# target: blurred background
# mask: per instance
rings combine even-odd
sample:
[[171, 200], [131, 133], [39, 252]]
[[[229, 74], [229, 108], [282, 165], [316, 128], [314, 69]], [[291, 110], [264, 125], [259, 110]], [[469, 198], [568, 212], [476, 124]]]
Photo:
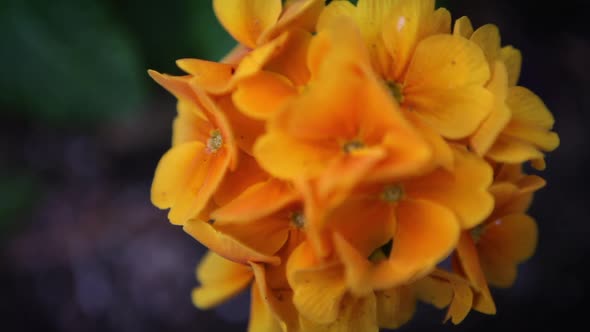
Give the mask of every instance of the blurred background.
[[[175, 68], [174, 59], [190, 57], [217, 60], [234, 44], [215, 19], [209, 0], [52, 0], [0, 0], [0, 312], [3, 331], [225, 331], [245, 331], [249, 300], [247, 292], [214, 311], [199, 311], [191, 305], [190, 292], [195, 285], [194, 269], [205, 249], [165, 219], [167, 214], [150, 205], [149, 190], [156, 163], [169, 146], [176, 101], [147, 77], [148, 67], [169, 73], [181, 73]], [[512, 289], [493, 290], [499, 313], [491, 317], [472, 312], [459, 327], [441, 323], [445, 313], [420, 305], [416, 318], [403, 331], [529, 330], [548, 327], [561, 327], [587, 320], [579, 312], [588, 307], [590, 252], [590, 213], [588, 188], [590, 84], [590, 38], [585, 1], [556, 1], [549, 5], [526, 1], [442, 0], [455, 19], [467, 14], [476, 27], [490, 22], [499, 25], [504, 43], [520, 48], [525, 59], [520, 83], [540, 95], [554, 114], [562, 145], [548, 157], [548, 170], [542, 173], [550, 185], [537, 194], [531, 213], [539, 223], [539, 247], [534, 257], [520, 268], [518, 280]]]

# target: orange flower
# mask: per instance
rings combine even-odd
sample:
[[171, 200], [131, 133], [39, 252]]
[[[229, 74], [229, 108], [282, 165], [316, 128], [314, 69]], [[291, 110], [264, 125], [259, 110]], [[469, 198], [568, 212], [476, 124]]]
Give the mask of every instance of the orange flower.
[[472, 308], [474, 297], [469, 281], [455, 274], [440, 269], [436, 269], [429, 275], [415, 282], [411, 286], [415, 291], [417, 298], [422, 301], [431, 304], [440, 309], [448, 307], [445, 321], [450, 319], [452, 323], [456, 325], [463, 321]]
[[[191, 83], [212, 94], [224, 94], [232, 91], [241, 80], [246, 79], [254, 80], [259, 85], [273, 79], [266, 76], [260, 78], [250, 78], [255, 75], [264, 67], [268, 67], [273, 72], [278, 72], [298, 84], [306, 80], [306, 73], [300, 64], [304, 64], [304, 58], [305, 46], [315, 25], [317, 18], [324, 6], [324, 0], [296, 0], [288, 1], [283, 9], [281, 0], [253, 0], [249, 1], [235, 0], [215, 0], [213, 4], [215, 12], [225, 29], [241, 44], [228, 55], [222, 63], [195, 59], [184, 59], [177, 62], [179, 67], [193, 76]], [[279, 86], [282, 90], [290, 88], [278, 77], [272, 83], [264, 86]]]
[[494, 161], [509, 163], [520, 163], [532, 160], [536, 161], [533, 165], [540, 169], [544, 168], [543, 155], [542, 151], [553, 151], [559, 144], [559, 138], [556, 133], [550, 131], [554, 123], [553, 117], [542, 101], [532, 92], [524, 87], [516, 86], [520, 73], [522, 57], [519, 51], [510, 46], [501, 47], [500, 36], [497, 26], [489, 24], [481, 27], [474, 31], [469, 18], [463, 17], [455, 22], [454, 34], [468, 38], [481, 47], [489, 62], [492, 70], [492, 77], [486, 86], [495, 96], [495, 104], [489, 116], [470, 139], [470, 145], [481, 155], [486, 155]]
[[201, 309], [208, 309], [216, 306], [220, 304], [244, 290], [247, 286], [251, 284], [251, 294], [250, 317], [248, 331], [253, 332], [261, 331], [278, 332], [282, 331], [280, 323], [275, 317], [268, 303], [261, 294], [259, 281], [254, 278], [258, 270], [263, 269], [260, 265], [252, 263], [250, 266], [235, 263], [225, 259], [217, 255], [213, 252], [209, 251], [204, 257], [197, 268], [197, 276], [200, 286], [194, 289], [192, 293], [192, 299], [195, 306]]
[[174, 145], [162, 158], [158, 165], [152, 186], [151, 196], [153, 204], [162, 209], [170, 209], [169, 218], [173, 224], [182, 225], [199, 214], [205, 207], [219, 185], [229, 167], [235, 167], [237, 162], [237, 149], [226, 117], [215, 103], [203, 93], [190, 88], [185, 78], [167, 76], [151, 71], [150, 75], [179, 99], [179, 114], [175, 122]]
[[537, 227], [533, 218], [525, 213], [532, 202], [534, 192], [545, 185], [545, 181], [540, 177], [533, 175], [526, 175], [522, 173], [521, 166], [505, 165], [500, 170], [493, 185], [490, 189], [496, 199], [496, 207], [488, 219], [482, 224], [473, 229], [471, 233], [480, 261], [482, 269], [487, 280], [493, 285], [499, 287], [510, 287], [514, 282], [517, 275], [517, 265], [531, 257], [536, 247], [537, 241]]
[[[315, 37], [309, 51], [309, 66], [314, 78], [300, 96], [290, 101], [283, 110], [269, 120], [267, 133], [258, 140], [253, 152], [263, 168], [276, 177], [290, 180], [313, 177], [322, 175], [339, 178], [353, 177], [358, 178], [365, 176], [371, 179], [380, 179], [418, 173], [429, 166], [430, 151], [428, 146], [405, 120], [384, 88], [372, 75], [357, 30], [347, 22], [341, 21], [335, 29], [321, 33]], [[340, 170], [337, 174], [332, 170]]]
[[348, 291], [344, 266], [339, 262], [334, 260], [329, 262], [321, 263], [315, 258], [312, 248], [305, 241], [291, 254], [287, 267], [287, 276], [289, 283], [293, 289], [292, 301], [299, 314], [299, 324], [302, 331], [378, 331], [379, 327], [386, 328], [397, 328], [409, 320], [413, 315], [415, 302], [413, 292], [407, 287], [401, 287], [372, 292], [355, 296]]
[[[347, 281], [353, 293], [361, 294], [374, 289], [384, 289], [397, 286], [427, 274], [441, 261], [448, 256], [457, 244], [461, 228], [468, 229], [478, 224], [489, 215], [493, 206], [493, 199], [487, 191], [492, 179], [492, 171], [484, 161], [470, 153], [456, 149], [455, 154], [456, 165], [452, 173], [441, 168], [423, 176], [405, 179], [398, 182], [367, 185], [353, 191], [343, 203], [332, 210], [316, 212], [313, 207], [323, 208], [309, 197], [305, 204], [311, 216], [307, 234], [321, 256], [331, 254], [330, 240], [332, 236], [334, 250], [346, 267]], [[370, 257], [391, 239], [394, 245], [382, 260], [374, 261]]]
[[[435, 10], [434, 0], [403, 0], [395, 1], [359, 0], [357, 8], [344, 1], [333, 1], [321, 15], [318, 25], [319, 31], [344, 15], [355, 19], [371, 52], [373, 66], [404, 110], [416, 113], [419, 121], [423, 121], [445, 138], [452, 139], [464, 138], [472, 133], [490, 112], [493, 100], [492, 96], [484, 87], [490, 76], [490, 72], [484, 54], [476, 44], [460, 37], [449, 35], [450, 27], [450, 14], [444, 9]], [[439, 139], [436, 145], [444, 149]], [[445, 155], [445, 150], [438, 152]]]

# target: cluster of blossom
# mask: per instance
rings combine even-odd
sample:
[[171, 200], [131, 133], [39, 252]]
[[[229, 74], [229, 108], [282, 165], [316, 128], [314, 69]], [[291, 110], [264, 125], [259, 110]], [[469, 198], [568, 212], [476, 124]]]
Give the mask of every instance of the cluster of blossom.
[[170, 210], [167, 217], [210, 250], [196, 269], [199, 285], [192, 294], [194, 305], [204, 309], [215, 306], [251, 286], [250, 331], [377, 331], [381, 328], [397, 328], [412, 318], [418, 300], [447, 310], [446, 318], [457, 324], [472, 310], [494, 315], [496, 308], [488, 286], [507, 287], [515, 281], [518, 264], [531, 256], [537, 243], [537, 226], [527, 211], [535, 191], [546, 184], [541, 177], [524, 173], [525, 162], [540, 170], [545, 168], [544, 154], [560, 145], [558, 135], [551, 130], [555, 120], [542, 101], [528, 89], [517, 85], [521, 64], [521, 53], [511, 46], [502, 46], [497, 26], [487, 24], [475, 30], [466, 16], [452, 22], [449, 10], [435, 7], [434, 0], [361, 0], [355, 5], [348, 1], [296, 0], [213, 0], [216, 17], [239, 44], [220, 62], [184, 58], [176, 63], [187, 75], [172, 76], [150, 71], [152, 78], [179, 99], [171, 149], [163, 156], [157, 168], [151, 193], [154, 206]]

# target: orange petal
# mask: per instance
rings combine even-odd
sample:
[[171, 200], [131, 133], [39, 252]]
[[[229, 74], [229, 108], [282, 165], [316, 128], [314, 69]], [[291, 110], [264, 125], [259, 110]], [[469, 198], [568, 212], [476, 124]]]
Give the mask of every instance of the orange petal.
[[493, 100], [491, 93], [482, 86], [488, 81], [490, 75], [489, 66], [480, 48], [474, 43], [460, 37], [449, 35], [436, 35], [423, 40], [417, 47], [407, 73], [403, 92], [405, 99], [404, 104], [418, 113], [443, 136], [450, 139], [459, 139], [471, 134], [491, 111]]
[[279, 289], [272, 289], [267, 281], [272, 281], [272, 274], [268, 273], [277, 267], [266, 267], [262, 264], [251, 263], [252, 270], [256, 279], [255, 283], [262, 298], [272, 312], [274, 316], [279, 322], [284, 331], [299, 331], [298, 314], [296, 309], [292, 301], [293, 292], [290, 290], [288, 285]]
[[308, 83], [310, 76], [310, 72], [307, 66], [307, 55], [312, 36], [308, 31], [302, 30], [289, 30], [289, 37], [283, 48], [266, 64], [265, 69], [282, 75], [289, 79], [294, 86], [302, 86]]
[[296, 201], [300, 196], [288, 183], [274, 179], [268, 181], [256, 183], [248, 188], [234, 200], [223, 206], [212, 213], [212, 218], [221, 222], [227, 221], [230, 222], [238, 222], [258, 219], [273, 214], [286, 206]]
[[[212, 154], [205, 150], [201, 150], [199, 154], [194, 156], [194, 161], [190, 164], [193, 166], [191, 179], [183, 186], [183, 192], [176, 199], [170, 210], [168, 217], [173, 224], [182, 225], [192, 218], [196, 217], [205, 206], [216, 190], [228, 169], [229, 161], [228, 151], [222, 150]], [[158, 169], [155, 176], [158, 177]]]
[[239, 82], [236, 90], [233, 94], [233, 100], [237, 108], [246, 115], [255, 119], [262, 120], [268, 119], [282, 108], [289, 99], [297, 93], [295, 87], [285, 78], [281, 75], [266, 71], [260, 71], [260, 72]]
[[443, 308], [449, 306], [445, 320], [450, 319], [455, 325], [463, 321], [471, 309], [473, 301], [473, 294], [468, 281], [452, 273], [447, 272], [443, 270], [436, 269], [427, 277], [415, 283], [415, 287], [419, 298], [425, 302], [430, 303], [439, 308]]
[[278, 215], [251, 221], [247, 223], [238, 223], [232, 222], [216, 223], [214, 228], [222, 233], [231, 237], [238, 241], [242, 244], [259, 252], [268, 255], [275, 255], [283, 246], [287, 241], [291, 224], [291, 220], [286, 216]]
[[172, 145], [174, 146], [194, 141], [198, 141], [205, 144], [209, 138], [213, 128], [206, 118], [198, 107], [192, 103], [185, 100], [179, 100], [177, 106], [178, 113], [173, 123], [173, 130]]
[[214, 195], [214, 200], [219, 206], [223, 206], [239, 196], [245, 190], [256, 183], [267, 180], [269, 176], [267, 173], [262, 170], [254, 158], [244, 153], [240, 153], [239, 163], [236, 170], [227, 172], [223, 180]]
[[254, 147], [254, 154], [261, 167], [274, 176], [281, 179], [295, 179], [299, 177], [317, 175], [324, 169], [326, 164], [339, 150], [337, 146], [323, 146], [298, 140], [288, 135], [275, 131], [271, 131], [259, 138]]
[[193, 142], [180, 145], [171, 149], [162, 157], [155, 174], [151, 192], [153, 204], [162, 209], [170, 208], [169, 218], [172, 223], [181, 225], [191, 218], [197, 216], [205, 206], [221, 180], [227, 167], [227, 154], [221, 151], [217, 154], [210, 154], [201, 142]]
[[255, 48], [259, 37], [276, 23], [282, 11], [282, 4], [280, 0], [252, 0], [248, 1], [238, 0], [213, 0], [213, 7], [217, 17], [226, 30], [239, 42], [251, 48]]
[[324, 0], [291, 0], [286, 3], [282, 14], [276, 24], [261, 37], [261, 41], [269, 40], [277, 36], [283, 31], [300, 29], [311, 32], [314, 30], [317, 21], [320, 14], [324, 8]]
[[226, 96], [218, 100], [218, 104], [223, 113], [226, 117], [232, 130], [233, 136], [235, 137], [235, 141], [238, 147], [248, 154], [253, 155], [252, 151], [254, 143], [264, 132], [264, 122], [252, 119], [246, 116], [237, 110], [230, 96]]
[[474, 288], [479, 293], [474, 302], [474, 309], [487, 314], [496, 314], [496, 308], [485, 277], [480, 264], [477, 249], [469, 232], [470, 231], [463, 231], [461, 235], [457, 248], [457, 256], [458, 260], [461, 265], [461, 269], [469, 280]]
[[220, 232], [207, 222], [199, 220], [193, 220], [184, 225], [184, 230], [195, 239], [207, 247], [221, 256], [237, 263], [247, 264], [249, 262], [262, 262], [276, 265], [280, 264], [280, 258], [275, 256], [271, 256], [257, 251], [240, 242], [234, 238]]
[[251, 291], [250, 319], [248, 326], [248, 331], [251, 332], [267, 331], [272, 332], [282, 332], [281, 325], [272, 312], [267, 302], [262, 295], [256, 281], [252, 284]]
[[506, 68], [500, 61], [496, 61], [494, 65], [492, 77], [487, 86], [494, 96], [494, 104], [491, 112], [474, 134], [470, 138], [470, 146], [481, 156], [485, 155], [499, 135], [509, 122], [511, 117], [511, 112], [505, 102], [508, 90], [508, 78]]
[[152, 79], [171, 93], [178, 99], [184, 99], [193, 103], [196, 105], [200, 105], [200, 102], [197, 97], [195, 93], [192, 89], [190, 85], [191, 76], [174, 76], [163, 74], [153, 70], [148, 70], [148, 73]]
[[156, 170], [151, 190], [151, 199], [153, 204], [161, 209], [166, 209], [172, 207], [183, 192], [187, 184], [191, 179], [196, 168], [200, 168], [199, 157], [205, 153], [205, 144], [198, 142], [192, 142], [180, 145], [169, 150], [161, 159]]
[[197, 279], [202, 286], [194, 289], [192, 293], [192, 300], [195, 306], [201, 309], [208, 309], [221, 303], [232, 297], [244, 289], [251, 281], [253, 277], [252, 271], [248, 266], [232, 262], [218, 255], [210, 250], [202, 259], [197, 268]]
[[[446, 11], [440, 11], [434, 16], [435, 0], [418, 0], [416, 1], [387, 1], [394, 4], [386, 17], [384, 14], [378, 15], [386, 19], [382, 28], [375, 25], [378, 28], [385, 46], [393, 60], [393, 67], [387, 78], [397, 82], [403, 82], [402, 78], [410, 63], [415, 50], [420, 41], [433, 34], [448, 32], [450, 24], [450, 14]], [[445, 21], [448, 26], [445, 29]], [[379, 18], [375, 21], [379, 22]]]
[[402, 287], [393, 288], [381, 291], [375, 292], [377, 303], [377, 315], [379, 327], [390, 329], [397, 329], [410, 320], [414, 314], [416, 307], [416, 301], [414, 292], [412, 288], [407, 286], [400, 286]]
[[405, 181], [404, 186], [408, 197], [430, 200], [447, 208], [454, 212], [457, 216], [462, 228], [469, 229], [483, 221], [492, 211], [494, 207], [494, 201], [492, 195], [487, 191], [493, 180], [493, 171], [486, 161], [472, 153], [458, 148], [454, 150], [455, 166], [452, 172], [441, 169], [436, 170], [424, 176]]
[[191, 79], [191, 83], [197, 85], [204, 90], [211, 93], [218, 93], [226, 88], [233, 76], [236, 70], [236, 66], [228, 64], [196, 59], [181, 59], [176, 62], [178, 67], [179, 67], [186, 72], [192, 75]]
[[373, 275], [373, 284], [375, 288], [390, 288], [430, 272], [438, 263], [448, 256], [458, 241], [460, 228], [457, 220], [451, 211], [442, 206], [428, 201], [404, 199], [399, 204], [397, 208], [397, 216], [398, 224], [392, 250], [389, 259], [378, 264]]
[[513, 283], [516, 277], [516, 265], [532, 256], [536, 247], [538, 234], [537, 226], [533, 218], [523, 213], [515, 213], [501, 218], [493, 222], [486, 225], [477, 245], [480, 255], [482, 267], [490, 283], [500, 287], [508, 287]]
[[376, 305], [375, 294], [369, 294], [368, 296], [360, 298], [355, 298], [351, 296], [346, 296], [342, 302], [338, 317], [334, 322], [323, 324], [320, 322], [311, 320], [303, 316], [300, 318], [301, 328], [302, 331], [318, 331], [341, 332], [354, 332], [358, 331], [375, 332], [379, 332], [379, 327], [377, 322]]
[[287, 264], [287, 277], [294, 292], [293, 301], [299, 312], [304, 318], [320, 324], [326, 324], [334, 322], [338, 319], [341, 306], [341, 302], [346, 292], [346, 284], [342, 266], [333, 264], [322, 266], [316, 266], [315, 260], [310, 246], [304, 242], [292, 253]]
[[412, 112], [407, 112], [405, 115], [415, 128], [421, 135], [424, 140], [429, 144], [432, 151], [433, 167], [441, 166], [447, 170], [451, 171], [453, 167], [454, 161], [453, 151], [450, 146], [441, 136], [422, 120]]

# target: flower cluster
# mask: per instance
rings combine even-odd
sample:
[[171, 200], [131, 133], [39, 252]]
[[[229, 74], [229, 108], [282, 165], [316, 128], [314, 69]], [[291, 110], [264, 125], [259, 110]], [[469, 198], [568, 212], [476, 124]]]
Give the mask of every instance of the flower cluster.
[[[511, 46], [502, 46], [497, 26], [485, 25], [475, 29], [465, 16], [453, 22], [447, 9], [435, 7], [434, 0], [361, 0], [355, 5], [348, 1], [298, 0], [213, 0], [215, 15], [239, 44], [220, 62], [184, 58], [176, 63], [187, 75], [172, 76], [150, 71], [152, 78], [179, 99], [171, 147], [157, 167], [151, 194], [154, 206], [169, 210], [169, 222], [176, 224], [210, 250], [196, 270], [200, 285], [192, 294], [196, 307], [210, 308], [251, 286], [250, 331], [376, 331], [380, 328], [398, 328], [412, 317], [417, 300], [448, 309], [446, 318], [457, 324], [472, 310], [494, 315], [496, 308], [488, 286], [509, 287], [516, 279], [517, 265], [532, 255], [536, 245], [536, 222], [526, 213], [535, 191], [546, 184], [539, 176], [526, 174], [522, 166], [529, 163], [538, 170], [545, 168], [544, 153], [557, 148], [560, 139], [552, 130], [554, 119], [541, 100], [529, 90], [517, 85], [522, 54]], [[440, 267], [449, 258], [450, 268]]]

